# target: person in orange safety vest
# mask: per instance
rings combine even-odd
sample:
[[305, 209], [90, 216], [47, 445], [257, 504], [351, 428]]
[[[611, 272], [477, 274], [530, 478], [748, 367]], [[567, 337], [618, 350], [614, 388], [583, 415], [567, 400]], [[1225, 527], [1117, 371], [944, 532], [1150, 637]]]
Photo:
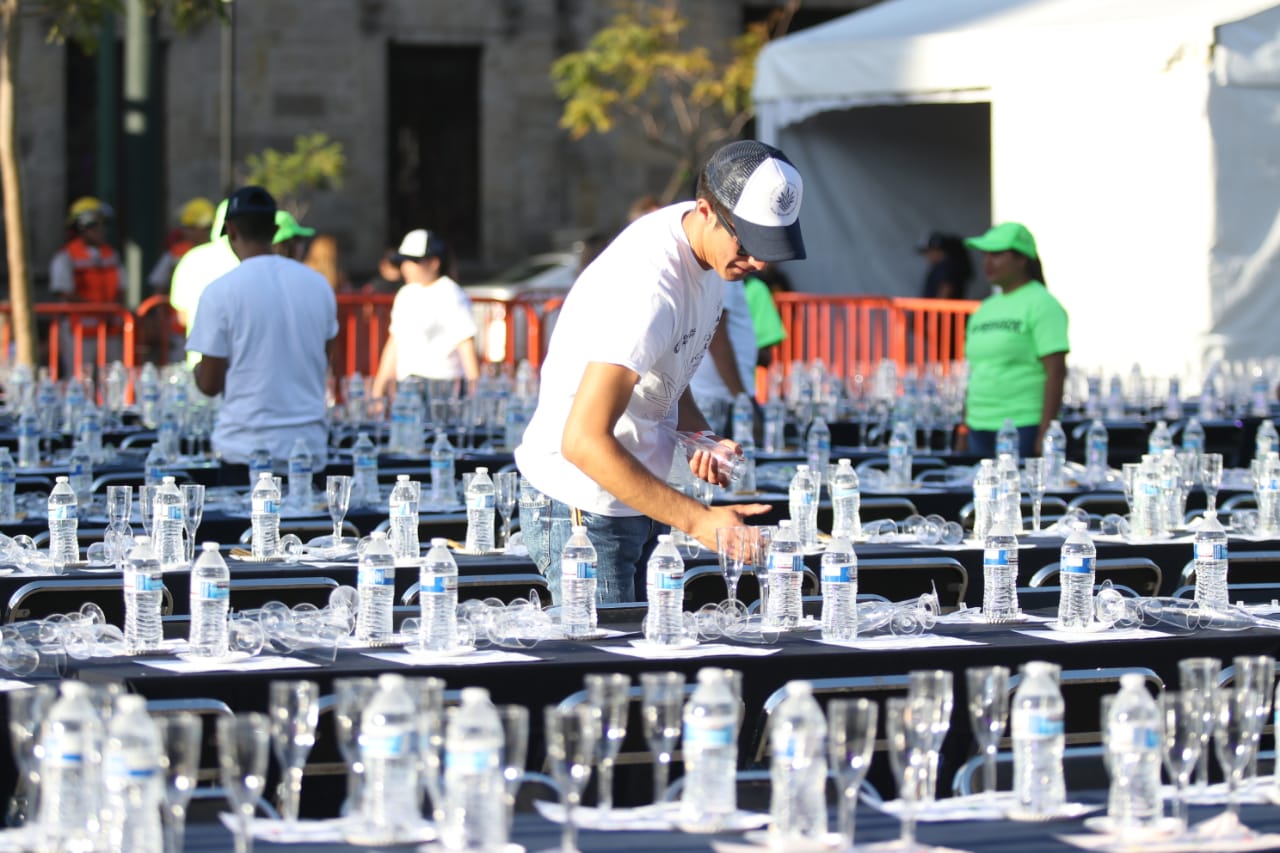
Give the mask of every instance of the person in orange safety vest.
[[68, 216], [71, 238], [54, 257], [50, 265], [50, 291], [62, 298], [74, 301], [115, 303], [119, 301], [121, 277], [119, 255], [106, 242], [106, 220], [113, 215], [110, 206], [93, 197], [82, 197], [71, 205]]

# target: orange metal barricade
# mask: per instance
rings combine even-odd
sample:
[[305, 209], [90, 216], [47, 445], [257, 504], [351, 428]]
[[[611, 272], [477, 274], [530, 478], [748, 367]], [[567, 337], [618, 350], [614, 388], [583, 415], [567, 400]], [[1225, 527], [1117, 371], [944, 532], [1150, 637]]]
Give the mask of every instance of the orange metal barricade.
[[951, 362], [964, 359], [966, 322], [977, 309], [980, 301], [912, 298], [893, 299], [893, 324], [891, 336], [891, 356], [899, 365], [940, 363], [945, 373], [949, 371]]
[[135, 334], [138, 347], [135, 353], [135, 363], [142, 363], [145, 354], [140, 351], [146, 347], [148, 359], [163, 365], [181, 358], [182, 346], [174, 359], [170, 357], [175, 343], [185, 340], [186, 330], [167, 296], [158, 294], [145, 299], [135, 311], [136, 325]]
[[389, 329], [391, 308], [394, 302], [394, 294], [348, 293], [336, 294], [339, 331], [334, 343], [335, 365], [346, 377], [358, 371], [367, 376], [375, 374], [378, 366]]
[[[119, 357], [127, 368], [135, 364], [135, 318], [133, 313], [119, 305], [110, 303], [87, 303], [55, 302], [32, 305], [38, 324], [45, 319], [48, 327], [47, 362], [51, 378], [58, 379], [64, 346], [69, 352], [75, 378], [82, 378], [86, 338], [94, 344], [94, 364], [100, 372], [113, 358], [113, 344], [119, 341]], [[0, 351], [7, 352], [12, 338], [12, 306], [6, 302], [0, 304], [0, 314], [5, 315], [7, 321], [0, 328]]]
[[855, 365], [876, 362], [891, 356], [892, 301], [886, 298], [818, 295], [795, 293], [779, 293], [774, 296], [787, 336], [773, 351], [788, 371], [792, 362], [809, 362], [820, 358], [835, 374], [845, 376]]

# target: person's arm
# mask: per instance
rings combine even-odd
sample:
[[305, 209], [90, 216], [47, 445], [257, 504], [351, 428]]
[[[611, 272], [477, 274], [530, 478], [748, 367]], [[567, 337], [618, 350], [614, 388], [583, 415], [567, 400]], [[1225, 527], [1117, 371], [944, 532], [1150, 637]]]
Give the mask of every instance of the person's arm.
[[[561, 449], [564, 457], [613, 496], [633, 509], [657, 521], [683, 530], [709, 549], [716, 548], [716, 530], [721, 527], [742, 525], [746, 517], [770, 511], [766, 504], [704, 507], [700, 502], [677, 492], [647, 470], [615, 437], [614, 429], [625, 410], [639, 377], [633, 370], [617, 365], [591, 361], [585, 369], [563, 431]], [[699, 452], [691, 463], [694, 473], [704, 477], [713, 462], [708, 454]]]
[[727, 313], [722, 313], [721, 317], [708, 348], [708, 355], [712, 358], [715, 369], [732, 397], [736, 398], [739, 393], [749, 393], [743, 384], [730, 338], [728, 329], [729, 323]]
[[1044, 436], [1051, 421], [1057, 418], [1062, 405], [1063, 391], [1066, 372], [1066, 352], [1056, 352], [1044, 356], [1040, 359], [1046, 370], [1046, 380], [1043, 399], [1042, 414], [1037, 436], [1037, 447], [1042, 446]]
[[50, 292], [59, 298], [68, 301], [74, 300], [74, 281], [73, 268], [70, 256], [66, 251], [62, 250], [55, 254], [50, 264]]
[[464, 374], [469, 384], [474, 384], [479, 376], [479, 365], [474, 338], [469, 337], [459, 343], [456, 349], [461, 359]]
[[389, 333], [379, 363], [372, 386], [371, 393], [374, 399], [385, 396], [388, 388], [394, 378], [396, 371], [396, 352], [394, 335]]
[[197, 387], [206, 396], [213, 397], [224, 391], [228, 362], [227, 358], [203, 355], [201, 361], [193, 368], [193, 373]]

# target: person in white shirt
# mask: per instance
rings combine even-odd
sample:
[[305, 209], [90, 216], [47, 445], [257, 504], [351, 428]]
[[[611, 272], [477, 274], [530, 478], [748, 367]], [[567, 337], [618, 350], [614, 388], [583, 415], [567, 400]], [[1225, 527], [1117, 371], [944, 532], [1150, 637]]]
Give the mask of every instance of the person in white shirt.
[[338, 330], [335, 297], [325, 278], [297, 261], [273, 253], [276, 204], [264, 188], [251, 186], [239, 189], [228, 199], [224, 230], [241, 264], [210, 283], [200, 296], [197, 312], [187, 338], [187, 349], [203, 356], [192, 371], [198, 388], [206, 395], [224, 394], [224, 401], [218, 411], [212, 437], [215, 451], [227, 462], [244, 464], [255, 449], [264, 448], [283, 464], [297, 438], [304, 438], [316, 466], [325, 465], [327, 442], [325, 390], [329, 348]]
[[[569, 518], [586, 525], [597, 554], [597, 597], [602, 603], [643, 599], [644, 567], [659, 535], [676, 526], [708, 548], [715, 548], [717, 528], [742, 524], [746, 517], [768, 511], [768, 505], [706, 506], [666, 485], [679, 431], [709, 431], [688, 387], [721, 317], [724, 281], [738, 281], [772, 262], [805, 257], [798, 217], [803, 185], [799, 173], [781, 151], [753, 140], [727, 144], [712, 155], [699, 177], [696, 200], [662, 208], [633, 222], [582, 273], [564, 301], [542, 370], [538, 405], [516, 454], [517, 465], [532, 485], [553, 499], [550, 534], [525, 537], [534, 561], [548, 577], [554, 600], [559, 600], [560, 554], [569, 535]], [[689, 461], [694, 476], [709, 482], [723, 482], [712, 454], [700, 450]], [[740, 450], [733, 441], [718, 439], [734, 451]]]
[[714, 337], [708, 348], [708, 354], [691, 379], [690, 388], [701, 411], [712, 419], [712, 426], [717, 429], [724, 428], [728, 422], [729, 410], [738, 395], [744, 393], [754, 398], [755, 370], [758, 354], [754, 328], [742, 281], [730, 281], [725, 283], [723, 312]]
[[447, 275], [449, 253], [447, 245], [435, 234], [424, 229], [416, 229], [405, 236], [393, 258], [399, 263], [405, 283], [397, 292], [392, 309], [389, 331], [372, 388], [373, 397], [383, 397], [396, 381], [413, 376], [436, 379], [475, 381], [480, 373], [475, 343], [477, 328], [468, 298], [457, 283]]

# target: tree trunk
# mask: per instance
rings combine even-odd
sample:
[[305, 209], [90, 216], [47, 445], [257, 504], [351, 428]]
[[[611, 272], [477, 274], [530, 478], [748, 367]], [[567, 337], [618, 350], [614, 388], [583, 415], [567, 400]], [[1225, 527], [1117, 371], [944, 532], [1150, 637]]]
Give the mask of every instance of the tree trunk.
[[9, 269], [9, 287], [12, 312], [13, 337], [16, 344], [16, 362], [29, 365], [35, 365], [36, 345], [31, 300], [31, 281], [27, 255], [27, 236], [23, 211], [17, 131], [17, 113], [15, 93], [15, 73], [18, 66], [18, 52], [20, 37], [19, 0], [0, 0], [0, 26], [4, 27], [0, 41], [0, 182], [3, 186], [4, 221]]

